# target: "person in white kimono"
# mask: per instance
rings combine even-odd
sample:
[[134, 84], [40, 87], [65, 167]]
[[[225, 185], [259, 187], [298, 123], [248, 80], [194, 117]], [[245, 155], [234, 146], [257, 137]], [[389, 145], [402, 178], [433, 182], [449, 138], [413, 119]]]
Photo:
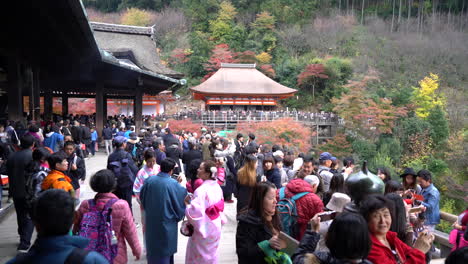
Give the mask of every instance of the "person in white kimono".
[[204, 181], [201, 186], [197, 188], [192, 196], [185, 199], [186, 206], [185, 214], [190, 224], [194, 227], [194, 231], [187, 244], [186, 257], [186, 264], [197, 263], [210, 264], [214, 264], [218, 263], [218, 248], [221, 236], [221, 229], [226, 220], [224, 213], [224, 207], [223, 192], [216, 179], [217, 171], [216, 164], [212, 161], [203, 161], [198, 169], [197, 176]]

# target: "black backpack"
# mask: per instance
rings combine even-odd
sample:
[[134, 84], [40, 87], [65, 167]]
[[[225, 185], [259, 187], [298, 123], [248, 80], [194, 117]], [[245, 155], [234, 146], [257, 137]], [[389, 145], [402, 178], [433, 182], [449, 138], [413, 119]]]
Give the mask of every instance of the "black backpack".
[[117, 182], [117, 186], [122, 189], [132, 186], [133, 186], [134, 180], [135, 180], [135, 176], [131, 170], [129, 166], [129, 162], [133, 162], [133, 160], [129, 160], [128, 158], [124, 158], [123, 160], [110, 162], [107, 167], [110, 170], [114, 172]]

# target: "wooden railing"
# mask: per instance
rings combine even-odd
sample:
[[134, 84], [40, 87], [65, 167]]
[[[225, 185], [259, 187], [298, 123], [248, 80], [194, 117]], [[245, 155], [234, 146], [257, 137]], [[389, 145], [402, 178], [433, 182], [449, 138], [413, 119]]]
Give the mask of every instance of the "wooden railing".
[[[440, 257], [442, 258], [446, 258], [450, 253], [453, 246], [453, 245], [449, 243], [449, 234], [445, 233], [441, 231], [435, 230], [434, 232], [435, 238], [434, 242], [439, 243], [440, 247], [439, 246], [440, 252]], [[440, 211], [440, 215], [441, 219], [449, 222], [452, 223], [456, 222], [458, 218], [457, 216], [452, 214]]]

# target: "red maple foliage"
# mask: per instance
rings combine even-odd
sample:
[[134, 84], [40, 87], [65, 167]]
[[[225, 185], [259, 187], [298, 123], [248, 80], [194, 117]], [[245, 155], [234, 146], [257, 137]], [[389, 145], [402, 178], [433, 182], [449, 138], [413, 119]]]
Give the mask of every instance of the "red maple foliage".
[[247, 51], [241, 52], [239, 52], [235, 54], [236, 61], [237, 63], [241, 63], [252, 64], [257, 62], [255, 61], [257, 61], [255, 52], [248, 50]]
[[310, 64], [306, 66], [305, 70], [298, 75], [298, 86], [302, 86], [306, 85], [310, 83], [314, 83], [321, 79], [328, 79], [328, 75], [325, 74], [325, 66], [322, 64]]
[[206, 64], [204, 64], [204, 68], [208, 73], [203, 77], [202, 82], [203, 82], [213, 75], [221, 66], [221, 63], [233, 63], [237, 62], [235, 52], [231, 51], [229, 45], [227, 44], [218, 44], [220, 45], [216, 45], [214, 49], [212, 50], [212, 54], [210, 58]]
[[310, 128], [299, 122], [297, 122], [290, 118], [285, 118], [272, 121], [273, 122], [240, 122], [237, 126], [235, 131], [246, 134], [251, 133], [255, 134], [257, 143], [262, 144], [267, 144], [272, 145], [276, 144], [283, 146], [302, 152], [306, 152], [310, 150], [311, 146], [311, 141], [313, 134], [311, 128]]
[[167, 119], [166, 124], [168, 123], [171, 130], [171, 133], [178, 133], [183, 131], [188, 132], [195, 132], [199, 133], [201, 128], [201, 124], [192, 122], [192, 119], [189, 118], [182, 120]]
[[189, 57], [190, 53], [185, 50], [180, 48], [175, 48], [171, 53], [169, 60], [170, 65], [175, 65], [185, 63], [189, 61]]
[[265, 65], [261, 65], [259, 70], [267, 76], [271, 78], [275, 78], [276, 74], [275, 70], [273, 69], [272, 65], [268, 64], [263, 64]]

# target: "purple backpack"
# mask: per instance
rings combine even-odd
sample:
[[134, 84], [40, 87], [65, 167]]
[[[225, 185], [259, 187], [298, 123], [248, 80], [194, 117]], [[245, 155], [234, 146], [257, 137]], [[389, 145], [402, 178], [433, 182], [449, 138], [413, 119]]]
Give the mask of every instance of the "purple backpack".
[[86, 250], [95, 251], [102, 255], [111, 263], [112, 263], [117, 254], [118, 247], [112, 226], [112, 205], [119, 200], [117, 199], [110, 199], [105, 205], [102, 211], [98, 210], [94, 199], [90, 199], [88, 202], [90, 210], [84, 214], [80, 224], [80, 227], [78, 235], [89, 239], [90, 240]]

